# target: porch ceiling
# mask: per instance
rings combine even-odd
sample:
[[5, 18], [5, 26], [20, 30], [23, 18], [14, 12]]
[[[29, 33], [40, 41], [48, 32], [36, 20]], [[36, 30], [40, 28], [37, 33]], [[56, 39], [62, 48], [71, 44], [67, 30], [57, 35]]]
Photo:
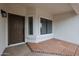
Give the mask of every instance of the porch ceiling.
[[7, 6], [13, 6], [26, 7], [30, 6], [43, 9], [44, 10], [50, 13], [52, 13], [52, 15], [63, 13], [73, 11], [73, 10], [72, 6], [68, 3], [24, 3], [20, 4], [14, 3], [15, 4], [9, 3], [11, 4], [4, 4]]
[[73, 9], [71, 5], [67, 3], [39, 3], [41, 4], [35, 3], [37, 4], [29, 4], [27, 5], [38, 7], [36, 8], [40, 8], [52, 14], [53, 15], [63, 13], [69, 12], [73, 11]]

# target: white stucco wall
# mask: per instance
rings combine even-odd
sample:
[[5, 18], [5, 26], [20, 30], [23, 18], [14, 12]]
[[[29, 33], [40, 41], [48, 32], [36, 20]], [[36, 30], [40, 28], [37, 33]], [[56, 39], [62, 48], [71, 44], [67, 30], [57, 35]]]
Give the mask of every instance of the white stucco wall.
[[[8, 42], [7, 41], [7, 26], [6, 28], [7, 24], [7, 18], [3, 18], [1, 15], [1, 11], [0, 13], [0, 56], [2, 54], [4, 50], [7, 46]], [[0, 5], [0, 10], [3, 9], [4, 10], [5, 9], [4, 5]]]
[[[53, 38], [53, 32], [52, 34], [48, 34], [42, 35], [40, 33], [40, 19], [41, 17], [44, 18], [48, 19], [53, 21], [53, 19], [51, 15], [51, 14], [44, 10], [40, 8], [34, 7], [30, 7], [26, 9], [28, 9], [27, 12], [28, 10], [27, 17], [32, 16], [33, 16], [33, 35], [29, 35], [28, 32], [28, 19], [27, 22], [27, 33], [26, 31], [27, 35], [26, 37], [28, 42], [38, 43], [39, 42], [44, 41], [48, 39]], [[53, 27], [52, 26], [52, 28], [53, 28]]]
[[[38, 26], [37, 22], [38, 20], [36, 18], [36, 8], [29, 6], [28, 5], [27, 9], [26, 13], [27, 11], [26, 19], [26, 23], [25, 21], [26, 25], [26, 29], [24, 30], [26, 30], [25, 35], [26, 33], [25, 40], [28, 42], [35, 42], [36, 41], [36, 37]], [[32, 17], [31, 16], [33, 17], [33, 35], [29, 35], [28, 29], [29, 31], [28, 26], [29, 26], [28, 23], [28, 17]]]
[[4, 50], [6, 46], [5, 33], [5, 24], [4, 20], [1, 16], [0, 14], [0, 56]]
[[[43, 41], [53, 38], [53, 16], [52, 16], [50, 12], [49, 14], [49, 12], [42, 9], [43, 8], [38, 7], [37, 9], [36, 7], [36, 16], [38, 20], [38, 34], [36, 38], [36, 41], [37, 43]], [[40, 30], [41, 26], [40, 19], [41, 17], [44, 18], [51, 20], [52, 20], [52, 33], [51, 34], [47, 34], [41, 35]]]
[[79, 44], [79, 15], [74, 14], [76, 13], [69, 12], [71, 13], [66, 13], [59, 15], [54, 16], [54, 38], [58, 38], [58, 39], [70, 42], [77, 44]]

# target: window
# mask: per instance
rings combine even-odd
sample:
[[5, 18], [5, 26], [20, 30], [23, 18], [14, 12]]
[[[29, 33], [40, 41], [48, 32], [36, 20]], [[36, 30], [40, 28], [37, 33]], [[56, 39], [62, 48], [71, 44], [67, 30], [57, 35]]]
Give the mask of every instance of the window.
[[28, 17], [28, 26], [29, 28], [28, 29], [30, 30], [28, 31], [31, 36], [33, 33], [33, 17]]
[[52, 32], [52, 21], [51, 20], [47, 20], [47, 24], [46, 22], [47, 26], [47, 34], [53, 33]]
[[41, 20], [40, 21], [42, 25], [41, 29], [40, 33], [41, 31], [41, 34], [48, 34], [52, 33], [52, 21], [47, 19], [41, 18], [40, 17]]
[[46, 19], [41, 18], [41, 26], [42, 24], [41, 30], [41, 34], [46, 34]]

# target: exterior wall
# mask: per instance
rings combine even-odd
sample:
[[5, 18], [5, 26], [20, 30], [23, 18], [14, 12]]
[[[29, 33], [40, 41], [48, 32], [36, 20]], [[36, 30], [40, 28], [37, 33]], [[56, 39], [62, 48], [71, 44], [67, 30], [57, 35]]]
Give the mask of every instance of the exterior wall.
[[54, 16], [54, 38], [56, 38], [66, 41], [71, 42], [77, 44], [79, 44], [79, 15], [74, 14], [76, 13], [71, 12], [70, 13], [66, 13], [59, 15]]
[[[52, 20], [52, 30], [53, 28], [53, 17], [49, 12], [44, 10], [41, 8], [37, 8], [36, 11], [36, 17], [38, 20], [38, 34], [36, 38], [36, 41], [37, 43], [43, 41], [53, 38], [53, 34], [54, 33], [41, 35], [40, 32], [41, 25], [40, 20], [41, 17], [44, 18], [51, 20]], [[53, 30], [51, 31], [53, 32]]]
[[4, 20], [1, 16], [0, 14], [0, 56], [4, 50], [6, 46], [5, 37], [5, 25]]
[[[36, 41], [36, 37], [38, 28], [38, 23], [37, 25], [38, 20], [36, 18], [36, 8], [32, 7], [28, 6], [30, 7], [27, 7], [27, 9], [26, 13], [27, 11], [26, 20], [27, 18], [26, 23], [26, 38], [27, 42], [35, 42]], [[29, 30], [28, 27], [28, 17], [29, 17], [32, 16], [33, 18], [33, 35], [29, 35], [28, 30]]]
[[[33, 35], [31, 35], [27, 34], [27, 38], [26, 36], [28, 42], [30, 42], [37, 43], [48, 39], [53, 38], [53, 32], [52, 34], [48, 34], [42, 35], [40, 33], [41, 24], [40, 23], [40, 17], [47, 18], [45, 19], [53, 20], [52, 16], [51, 15], [51, 14], [44, 10], [40, 8], [34, 7], [31, 7], [26, 9], [28, 9], [28, 11], [27, 15], [29, 15], [26, 17], [33, 16]], [[28, 33], [28, 25], [27, 26], [27, 32], [25, 33]], [[27, 24], [28, 24], [28, 20], [27, 19]], [[29, 11], [29, 9], [30, 9], [30, 10]], [[52, 28], [53, 28], [53, 27], [52, 26]]]
[[[2, 54], [4, 50], [7, 46], [7, 35], [6, 37], [7, 33], [6, 30], [7, 32], [6, 22], [6, 18], [2, 18], [1, 13], [0, 11], [0, 56]], [[4, 9], [4, 6], [2, 5], [1, 4], [0, 9]]]

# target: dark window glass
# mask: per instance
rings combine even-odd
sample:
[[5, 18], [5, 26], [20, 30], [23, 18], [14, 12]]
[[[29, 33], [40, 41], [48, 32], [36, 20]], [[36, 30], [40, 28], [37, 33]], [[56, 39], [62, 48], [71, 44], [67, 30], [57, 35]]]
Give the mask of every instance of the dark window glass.
[[47, 20], [47, 34], [52, 33], [52, 21], [51, 20]]
[[33, 17], [28, 17], [28, 21], [29, 33], [31, 36], [33, 33]]
[[42, 25], [41, 30], [41, 34], [48, 34], [52, 33], [52, 21], [47, 19], [41, 18], [40, 17], [41, 20], [40, 21]]

